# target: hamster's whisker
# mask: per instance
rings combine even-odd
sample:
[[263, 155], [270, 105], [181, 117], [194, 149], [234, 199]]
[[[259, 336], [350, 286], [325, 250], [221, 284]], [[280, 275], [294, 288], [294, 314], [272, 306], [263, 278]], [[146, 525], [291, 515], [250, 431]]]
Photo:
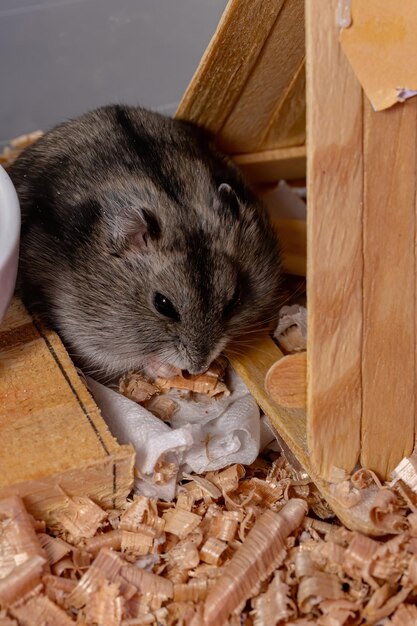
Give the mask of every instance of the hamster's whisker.
[[255, 351], [267, 356], [271, 356], [269, 352], [260, 348], [255, 345], [242, 345], [242, 350], [241, 355], [245, 355], [250, 351]]

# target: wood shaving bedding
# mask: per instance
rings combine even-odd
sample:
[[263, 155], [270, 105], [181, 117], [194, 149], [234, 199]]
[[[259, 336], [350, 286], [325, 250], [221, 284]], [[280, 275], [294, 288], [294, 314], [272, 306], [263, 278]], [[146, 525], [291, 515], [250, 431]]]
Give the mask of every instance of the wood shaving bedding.
[[10, 145], [6, 146], [3, 151], [0, 155], [0, 165], [6, 168], [11, 166], [21, 153], [24, 149], [36, 142], [39, 138], [43, 136], [43, 131], [39, 130], [18, 137], [10, 141]]
[[[55, 513], [50, 529], [40, 520], [31, 519], [19, 498], [13, 497], [0, 501], [0, 626], [68, 626], [75, 623], [79, 626], [188, 626], [277, 626], [288, 624], [303, 626], [353, 626], [361, 624], [383, 624], [387, 626], [417, 625], [417, 455], [412, 455], [396, 468], [392, 485], [381, 485], [375, 475], [365, 469], [336, 479], [335, 494], [350, 507], [365, 498], [373, 498], [370, 514], [375, 527], [385, 532], [387, 537], [375, 539], [347, 530], [331, 518], [332, 512], [307, 477], [301, 480], [282, 455], [271, 464], [260, 459], [248, 468], [238, 465], [202, 476], [188, 475], [173, 504], [139, 496], [120, 510], [104, 511], [88, 498], [68, 498], [66, 506]], [[124, 380], [122, 393], [142, 403], [164, 421], [169, 421], [176, 408], [175, 401], [163, 394], [173, 388], [215, 397], [229, 394], [223, 382], [224, 368], [222, 364], [199, 377], [177, 376], [151, 383], [142, 377]], [[42, 136], [41, 131], [15, 139], [0, 157], [0, 164], [10, 166], [22, 150]], [[284, 350], [305, 349], [305, 335], [292, 319], [282, 333]]]
[[[353, 626], [361, 624], [411, 625], [417, 623], [417, 515], [403, 495], [400, 476], [394, 486], [378, 485], [372, 509], [375, 523], [388, 529], [385, 538], [372, 538], [348, 530], [329, 517], [328, 506], [319, 508], [327, 519], [319, 519], [312, 509], [320, 501], [316, 489], [305, 477], [302, 481], [283, 456], [260, 458], [248, 469], [238, 465], [202, 476], [186, 475], [174, 504], [137, 496], [120, 510], [105, 511], [87, 499], [68, 498], [67, 504], [54, 516], [53, 528], [47, 528], [27, 514], [21, 500], [15, 496], [0, 502], [0, 626], [34, 625], [67, 626], [74, 624], [86, 626], [223, 626], [279, 626], [285, 624], [331, 626]], [[350, 481], [359, 492], [375, 486], [374, 478], [363, 472], [349, 479], [344, 476], [340, 484]]]
[[142, 405], [162, 420], [169, 422], [177, 407], [175, 400], [160, 394], [165, 394], [174, 390], [181, 393], [181, 397], [192, 397], [199, 394], [218, 399], [230, 395], [230, 391], [224, 381], [225, 374], [228, 364], [227, 358], [221, 355], [213, 361], [208, 370], [202, 374], [196, 375], [191, 375], [179, 369], [173, 376], [166, 378], [161, 377], [151, 380], [139, 372], [130, 372], [121, 378], [119, 382], [119, 392], [134, 401]]

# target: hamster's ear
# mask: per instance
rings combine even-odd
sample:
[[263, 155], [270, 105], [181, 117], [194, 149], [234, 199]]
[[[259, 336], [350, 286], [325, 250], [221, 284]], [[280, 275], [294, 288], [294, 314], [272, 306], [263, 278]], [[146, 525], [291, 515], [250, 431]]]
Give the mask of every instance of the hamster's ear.
[[219, 206], [220, 211], [224, 214], [230, 214], [234, 219], [238, 220], [240, 215], [240, 205], [238, 197], [235, 192], [230, 185], [226, 183], [221, 183], [218, 188]]
[[161, 229], [159, 221], [152, 212], [148, 209], [143, 208], [134, 210], [129, 208], [128, 210], [121, 210], [117, 216], [113, 226], [112, 239], [117, 255], [130, 252], [144, 252], [149, 248], [152, 242], [157, 242], [161, 235]]
[[130, 247], [140, 250], [149, 245], [150, 241], [156, 242], [161, 237], [161, 228], [159, 222], [153, 213], [147, 209], [141, 209], [138, 214], [139, 218], [134, 225], [133, 231], [128, 234]]

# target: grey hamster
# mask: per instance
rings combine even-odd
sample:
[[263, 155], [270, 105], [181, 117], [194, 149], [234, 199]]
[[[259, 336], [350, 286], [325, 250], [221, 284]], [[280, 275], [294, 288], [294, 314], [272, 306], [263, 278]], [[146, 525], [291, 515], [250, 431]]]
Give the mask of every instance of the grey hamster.
[[46, 322], [58, 331], [73, 358], [86, 372], [101, 378], [144, 367], [158, 372], [174, 366], [196, 373], [204, 371], [231, 339], [257, 327], [263, 320], [277, 316], [281, 275], [279, 247], [263, 207], [231, 162], [215, 148], [210, 135], [194, 124], [168, 118], [142, 108], [117, 105], [104, 107], [57, 126], [21, 155], [10, 170], [22, 207], [21, 247], [18, 286], [26, 303], [42, 314]]

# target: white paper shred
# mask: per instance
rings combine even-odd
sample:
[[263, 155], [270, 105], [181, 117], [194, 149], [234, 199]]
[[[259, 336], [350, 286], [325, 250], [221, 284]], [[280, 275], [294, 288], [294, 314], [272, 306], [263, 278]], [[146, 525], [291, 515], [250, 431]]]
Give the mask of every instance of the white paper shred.
[[[132, 443], [136, 451], [136, 467], [140, 476], [135, 483], [137, 491], [151, 497], [157, 497], [170, 500], [174, 497], [177, 482], [183, 471], [201, 473], [220, 469], [234, 463], [249, 464], [255, 460], [259, 452], [260, 440], [260, 419], [259, 408], [247, 389], [244, 383], [234, 372], [230, 371], [228, 383], [231, 394], [218, 400], [199, 395], [198, 400], [181, 399], [179, 394], [174, 392], [174, 397], [178, 407], [169, 425], [156, 417], [144, 408], [113, 390], [104, 386], [90, 378], [87, 379], [88, 385], [97, 403], [110, 430], [120, 443]], [[168, 482], [162, 485], [153, 482], [153, 476], [157, 462], [172, 463], [178, 467], [178, 473]]]

